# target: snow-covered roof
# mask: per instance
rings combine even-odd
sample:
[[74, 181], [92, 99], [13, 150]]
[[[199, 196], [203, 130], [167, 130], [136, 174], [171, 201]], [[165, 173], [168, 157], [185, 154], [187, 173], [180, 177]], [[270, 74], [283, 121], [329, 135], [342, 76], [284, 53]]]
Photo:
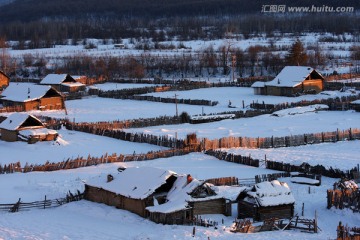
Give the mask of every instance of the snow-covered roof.
[[294, 87], [300, 84], [314, 71], [315, 71], [313, 68], [305, 66], [287, 66], [282, 69], [282, 70], [273, 80], [265, 83], [266, 86], [288, 87]]
[[60, 84], [64, 81], [66, 80], [67, 74], [49, 74], [39, 83], [42, 84]]
[[57, 131], [55, 130], [44, 128], [35, 128], [33, 129], [27, 129], [19, 131], [19, 134], [26, 137], [35, 136], [45, 136], [50, 134], [52, 135], [57, 134]]
[[170, 177], [177, 174], [170, 171], [157, 168], [147, 167], [131, 167], [133, 168], [128, 168], [121, 172], [113, 176], [114, 178], [111, 182], [107, 182], [107, 179], [105, 175], [101, 175], [88, 181], [86, 184], [90, 186], [101, 188], [120, 195], [135, 199], [144, 199], [152, 194], [161, 186], [166, 183], [166, 180]]
[[39, 123], [39, 125], [43, 126], [42, 122], [38, 119], [32, 115], [30, 115], [26, 113], [12, 113], [11, 115], [7, 117], [4, 121], [0, 123], [0, 129], [13, 130], [17, 130], [28, 118], [32, 118]]
[[[247, 194], [249, 197], [255, 199], [255, 202], [260, 206], [264, 207], [291, 204], [295, 203], [295, 200], [288, 185], [287, 184], [283, 182], [279, 182], [278, 180], [274, 180], [270, 182], [263, 182], [259, 183], [254, 186], [255, 190], [256, 191], [248, 191]], [[247, 200], [248, 197], [247, 197], [243, 200]]]
[[193, 201], [201, 201], [211, 199], [215, 199], [222, 198], [222, 196], [214, 195], [216, 196], [211, 196], [204, 198], [194, 198], [190, 195], [195, 189], [203, 184], [207, 184], [205, 182], [196, 179], [192, 179], [192, 181], [188, 183], [187, 175], [179, 175], [177, 179], [168, 193], [166, 198], [167, 202], [163, 204], [159, 205], [152, 206], [147, 208], [150, 212], [154, 212], [169, 213], [179, 211], [185, 209], [189, 207], [188, 202]]
[[350, 103], [352, 104], [359, 104], [360, 106], [360, 100], [356, 100], [352, 102]]
[[256, 87], [265, 87], [265, 82], [259, 81], [254, 82], [251, 86], [251, 87], [255, 88]]
[[20, 83], [22, 84], [11, 83], [2, 93], [1, 95], [4, 96], [2, 99], [11, 101], [20, 102], [25, 102], [34, 100], [39, 99], [45, 95], [51, 88], [51, 86], [41, 85], [37, 85], [29, 83]]

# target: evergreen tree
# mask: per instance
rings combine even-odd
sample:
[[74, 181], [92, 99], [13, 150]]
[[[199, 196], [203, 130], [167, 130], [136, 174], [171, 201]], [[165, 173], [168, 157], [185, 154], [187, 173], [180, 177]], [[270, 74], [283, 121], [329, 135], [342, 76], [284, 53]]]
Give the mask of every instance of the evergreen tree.
[[308, 56], [307, 55], [302, 42], [298, 39], [297, 40], [291, 47], [286, 57], [287, 64], [290, 65], [298, 65], [298, 66], [302, 65], [306, 65], [307, 63]]

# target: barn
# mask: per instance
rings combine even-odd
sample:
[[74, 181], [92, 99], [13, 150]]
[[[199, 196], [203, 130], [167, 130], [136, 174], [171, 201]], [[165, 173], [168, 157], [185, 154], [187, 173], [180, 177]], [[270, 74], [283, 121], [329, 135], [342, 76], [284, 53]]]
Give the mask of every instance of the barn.
[[164, 203], [159, 203], [146, 208], [149, 213], [149, 219], [157, 223], [168, 224], [190, 224], [196, 215], [209, 214], [223, 214], [227, 216], [231, 215], [231, 206], [230, 202], [221, 196], [217, 195], [208, 183], [193, 178], [189, 175], [179, 175], [173, 186], [166, 196]]
[[273, 180], [275, 181], [258, 183], [251, 188], [243, 191], [239, 194], [237, 199], [238, 203], [238, 218], [252, 218], [256, 221], [261, 221], [272, 218], [285, 218], [290, 219], [294, 214], [294, 208], [295, 200], [287, 184], [277, 180]]
[[39, 83], [42, 85], [49, 85], [53, 87], [57, 90], [61, 92], [69, 92], [69, 93], [73, 92], [84, 91], [85, 89], [85, 84], [76, 81], [73, 77], [68, 74], [49, 74]]
[[27, 83], [11, 83], [2, 93], [3, 98], [0, 99], [4, 107], [16, 107], [22, 109], [23, 111], [38, 110], [53, 110], [64, 109], [65, 106], [62, 95], [56, 90], [50, 86], [38, 85]]
[[87, 182], [85, 186], [84, 198], [88, 200], [116, 207], [117, 208], [127, 210], [143, 217], [148, 217], [147, 207], [154, 205], [154, 202], [161, 202], [164, 197], [171, 188], [176, 179], [176, 174], [173, 172], [156, 168], [146, 167], [137, 168], [133, 167], [134, 168], [128, 168], [114, 175], [108, 176], [102, 175]]
[[2, 71], [0, 69], [0, 90], [4, 89], [5, 88], [9, 85], [10, 78]]
[[38, 141], [51, 141], [55, 139], [59, 134], [54, 130], [47, 129], [41, 121], [37, 118], [31, 115], [24, 113], [13, 113], [8, 116], [5, 120], [0, 123], [1, 140], [11, 142], [19, 140], [26, 141], [29, 143], [34, 143]]
[[318, 72], [314, 69], [310, 67], [304, 66], [285, 66], [282, 70], [272, 81], [261, 83], [257, 82], [253, 84], [254, 94], [281, 96], [295, 96], [299, 94], [315, 94], [323, 91], [324, 87], [324, 77]]

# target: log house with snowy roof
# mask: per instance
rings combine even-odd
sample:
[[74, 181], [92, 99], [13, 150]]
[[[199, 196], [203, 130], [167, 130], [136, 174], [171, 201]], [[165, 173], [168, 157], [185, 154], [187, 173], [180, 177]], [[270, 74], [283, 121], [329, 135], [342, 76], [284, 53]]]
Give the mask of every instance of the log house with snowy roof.
[[288, 97], [295, 96], [299, 94], [315, 94], [323, 91], [324, 87], [324, 77], [318, 72], [314, 69], [310, 67], [304, 66], [285, 66], [282, 70], [272, 81], [266, 82], [256, 82], [251, 86], [254, 90], [254, 94], [261, 95], [288, 96]]
[[61, 92], [67, 92], [71, 93], [73, 92], [84, 91], [85, 89], [85, 84], [76, 81], [73, 77], [68, 74], [49, 74], [39, 83], [42, 85], [49, 85], [53, 87], [57, 90]]
[[255, 184], [252, 188], [241, 192], [238, 196], [238, 218], [252, 218], [256, 221], [261, 221], [272, 218], [284, 218], [288, 219], [294, 216], [294, 208], [295, 200], [287, 184], [279, 181], [275, 180], [270, 182], [264, 182]]
[[10, 142], [19, 141], [17, 140], [26, 141], [29, 143], [34, 143], [38, 141], [51, 141], [55, 139], [59, 135], [55, 130], [47, 129], [41, 121], [37, 118], [35, 116], [24, 113], [13, 113], [0, 123], [1, 140]]
[[54, 110], [65, 109], [64, 101], [62, 95], [56, 90], [50, 86], [30, 84], [28, 83], [13, 83], [8, 86], [1, 94], [3, 97], [0, 99], [4, 107], [20, 107], [23, 111], [40, 110]]
[[143, 167], [139, 168], [127, 168], [121, 172], [106, 179], [104, 175], [91, 180], [85, 184], [84, 198], [88, 200], [109, 205], [121, 209], [130, 211], [157, 223], [168, 224], [187, 224], [191, 222], [195, 215], [208, 214], [220, 214], [231, 215], [231, 206], [227, 200], [221, 196], [217, 195], [208, 183], [194, 179], [189, 175], [179, 175], [170, 171], [148, 167]]

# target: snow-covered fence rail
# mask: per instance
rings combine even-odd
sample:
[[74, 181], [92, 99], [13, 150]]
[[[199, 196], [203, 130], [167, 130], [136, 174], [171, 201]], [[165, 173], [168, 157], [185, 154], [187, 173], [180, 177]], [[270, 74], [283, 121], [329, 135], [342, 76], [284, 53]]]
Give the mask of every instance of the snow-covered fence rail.
[[317, 104], [324, 104], [328, 106], [329, 106], [329, 110], [346, 110], [351, 109], [351, 102], [360, 99], [360, 94], [356, 95], [348, 96], [337, 97], [335, 98], [319, 99], [308, 101], [310, 100], [303, 100], [299, 102], [295, 102], [287, 103], [289, 102], [278, 104], [267, 104], [264, 102], [260, 103], [256, 103], [254, 102], [250, 104], [250, 107], [254, 109], [261, 110], [266, 110], [270, 112], [278, 111], [281, 110], [289, 108], [300, 107], [312, 105]]
[[41, 201], [27, 202], [21, 202], [21, 197], [16, 203], [8, 204], [0, 204], [0, 211], [15, 212], [32, 209], [43, 209], [57, 207], [70, 202], [77, 201], [83, 199], [83, 194], [78, 191], [76, 192], [78, 193], [74, 194], [73, 195], [70, 191], [65, 198], [53, 199], [47, 199], [45, 195], [45, 199]]

